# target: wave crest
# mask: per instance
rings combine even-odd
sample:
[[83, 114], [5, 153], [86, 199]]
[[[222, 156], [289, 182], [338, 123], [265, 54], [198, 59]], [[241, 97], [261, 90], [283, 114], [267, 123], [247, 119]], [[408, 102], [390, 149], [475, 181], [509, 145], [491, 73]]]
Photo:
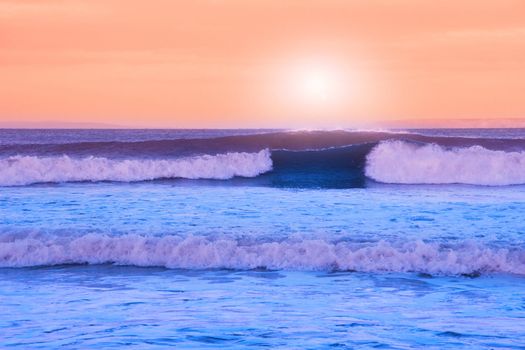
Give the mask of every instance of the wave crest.
[[181, 237], [177, 236], [149, 237], [138, 235], [113, 236], [101, 234], [88, 234], [83, 236], [71, 237], [49, 235], [45, 236], [5, 237], [0, 243], [0, 267], [15, 267], [42, 266], [62, 264], [109, 264], [196, 269], [218, 268], [241, 269], [263, 268], [274, 269], [379, 272], [419, 272], [437, 274], [508, 273], [525, 274], [525, 252], [521, 249], [504, 249], [492, 248], [471, 242], [446, 247], [439, 244], [416, 241], [395, 245], [382, 241], [366, 245], [347, 242], [334, 243], [321, 239], [307, 239], [249, 243], [229, 237], [212, 239], [200, 236]]
[[435, 144], [420, 145], [397, 140], [380, 142], [367, 156], [367, 162], [365, 172], [366, 176], [380, 182], [406, 184], [446, 184], [457, 183], [479, 185], [489, 185], [493, 186], [504, 185], [525, 184], [525, 152], [510, 152], [491, 150], [478, 146], [474, 146], [466, 148], [454, 148], [448, 149]]
[[16, 156], [0, 159], [0, 185], [8, 186], [50, 182], [108, 181], [132, 182], [168, 178], [205, 179], [229, 179], [236, 176], [247, 177], [254, 177], [272, 169], [272, 162], [269, 150], [266, 149], [256, 153], [230, 153], [214, 155], [205, 155], [188, 158], [174, 159], [129, 159], [121, 160], [98, 157], [73, 158], [65, 155], [60, 157]]

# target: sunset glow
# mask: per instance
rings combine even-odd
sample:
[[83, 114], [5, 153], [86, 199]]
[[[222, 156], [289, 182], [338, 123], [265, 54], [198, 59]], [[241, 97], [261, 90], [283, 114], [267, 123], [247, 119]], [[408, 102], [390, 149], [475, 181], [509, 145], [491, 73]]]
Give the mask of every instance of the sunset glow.
[[384, 1], [333, 0], [285, 1], [187, 1], [61, 0], [0, 0], [0, 123], [12, 125], [43, 125], [47, 122], [64, 123], [97, 123], [135, 127], [274, 127], [395, 125], [402, 119], [413, 125], [455, 126], [476, 119], [475, 125], [518, 125], [525, 112], [525, 45], [524, 2], [519, 0], [479, 0], [437, 2], [410, 0]]

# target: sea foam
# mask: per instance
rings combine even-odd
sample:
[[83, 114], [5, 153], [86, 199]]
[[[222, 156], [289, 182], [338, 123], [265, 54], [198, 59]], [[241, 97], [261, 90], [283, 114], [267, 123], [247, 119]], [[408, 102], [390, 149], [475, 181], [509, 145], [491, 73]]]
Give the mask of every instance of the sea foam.
[[236, 176], [247, 177], [254, 177], [272, 169], [272, 163], [269, 150], [262, 150], [257, 153], [229, 153], [214, 155], [206, 155], [177, 159], [111, 159], [100, 157], [73, 158], [65, 155], [57, 157], [17, 156], [0, 159], [0, 185], [7, 186], [52, 182], [103, 181], [111, 181], [130, 182], [168, 178], [205, 179], [229, 179]]
[[397, 140], [398, 141], [384, 141], [380, 143], [367, 155], [366, 176], [380, 182], [406, 184], [444, 184], [457, 183], [479, 185], [490, 185], [495, 186], [502, 185], [525, 184], [525, 152], [510, 152], [489, 150], [480, 146], [474, 146], [466, 148], [447, 148], [434, 144], [421, 145]]
[[398, 244], [393, 244], [383, 241], [365, 244], [345, 242], [332, 242], [322, 239], [290, 239], [282, 241], [248, 242], [229, 237], [211, 239], [203, 236], [172, 236], [150, 237], [129, 234], [116, 236], [97, 233], [78, 236], [30, 235], [15, 237], [8, 235], [0, 239], [0, 267], [47, 266], [61, 264], [109, 264], [194, 269], [223, 268], [240, 270], [257, 268], [299, 270], [382, 272], [419, 272], [435, 274], [509, 273], [525, 275], [525, 251], [490, 247], [471, 242], [466, 242], [444, 246], [437, 243], [427, 243], [419, 240]]

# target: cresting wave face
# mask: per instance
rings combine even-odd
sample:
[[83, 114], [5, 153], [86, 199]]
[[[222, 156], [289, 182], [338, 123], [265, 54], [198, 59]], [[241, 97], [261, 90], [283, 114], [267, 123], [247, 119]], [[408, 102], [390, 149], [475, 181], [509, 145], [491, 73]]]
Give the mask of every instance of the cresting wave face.
[[435, 274], [461, 274], [500, 273], [525, 274], [525, 251], [517, 249], [512, 250], [492, 248], [470, 242], [444, 247], [438, 244], [415, 241], [397, 245], [381, 241], [371, 244], [361, 245], [344, 242], [335, 243], [319, 239], [273, 241], [247, 244], [230, 237], [212, 239], [197, 236], [181, 237], [177, 236], [149, 237], [138, 235], [113, 236], [100, 234], [88, 234], [77, 237], [49, 236], [29, 237], [0, 241], [0, 267], [14, 267], [45, 266], [63, 264], [109, 264], [193, 269], [214, 268], [224, 268], [241, 270], [260, 268], [317, 271], [402, 272], [417, 272]]

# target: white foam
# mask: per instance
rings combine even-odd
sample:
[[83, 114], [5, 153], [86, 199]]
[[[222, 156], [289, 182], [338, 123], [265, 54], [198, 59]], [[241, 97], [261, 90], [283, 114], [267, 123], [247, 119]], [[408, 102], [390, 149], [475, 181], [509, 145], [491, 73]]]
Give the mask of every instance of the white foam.
[[9, 186], [48, 182], [101, 181], [117, 181], [126, 182], [150, 180], [165, 178], [207, 179], [229, 179], [236, 176], [247, 177], [254, 177], [272, 169], [272, 163], [269, 150], [262, 150], [257, 153], [229, 153], [212, 156], [206, 155], [189, 158], [165, 160], [145, 159], [136, 159], [120, 160], [97, 157], [73, 158], [68, 156], [54, 157], [16, 156], [0, 159], [0, 185]]
[[459, 148], [447, 149], [435, 144], [420, 145], [399, 141], [384, 141], [377, 145], [367, 156], [366, 175], [377, 181], [387, 183], [414, 184], [448, 184], [455, 183], [496, 186], [501, 185], [525, 184], [525, 152], [510, 152], [489, 150], [479, 146], [474, 146], [466, 148]]
[[212, 239], [198, 236], [181, 237], [177, 236], [149, 237], [138, 235], [113, 236], [101, 234], [88, 234], [75, 237], [48, 235], [4, 236], [0, 241], [0, 267], [44, 266], [62, 264], [103, 264], [112, 263], [122, 265], [149, 266], [159, 266], [173, 268], [203, 269], [208, 268], [247, 269], [259, 268], [298, 270], [347, 270], [367, 272], [391, 271], [396, 272], [419, 272], [439, 274], [502, 273], [525, 274], [525, 251], [493, 248], [469, 242], [465, 242], [451, 247], [445, 247], [438, 244], [416, 241], [395, 245], [382, 241], [365, 245], [346, 242], [335, 243], [320, 239], [291, 239], [279, 242], [252, 242], [248, 244], [230, 237]]

